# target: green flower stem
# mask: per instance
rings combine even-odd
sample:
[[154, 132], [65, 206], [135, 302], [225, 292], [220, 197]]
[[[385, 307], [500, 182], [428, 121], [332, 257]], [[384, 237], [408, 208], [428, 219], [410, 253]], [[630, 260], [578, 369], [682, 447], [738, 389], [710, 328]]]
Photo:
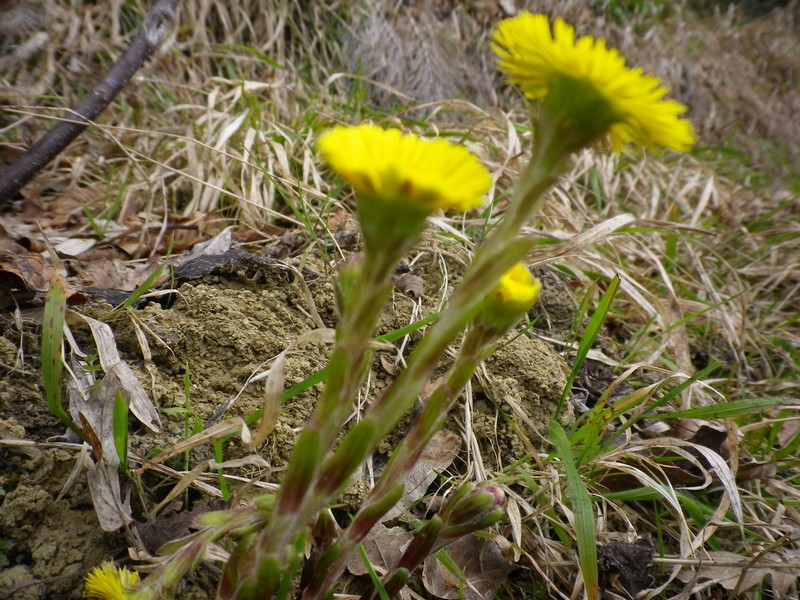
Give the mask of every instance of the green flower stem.
[[379, 315], [391, 291], [391, 276], [398, 257], [368, 254], [359, 262], [352, 262], [342, 268], [340, 290], [342, 319], [337, 330], [337, 341], [330, 360], [325, 389], [310, 420], [299, 436], [288, 468], [278, 493], [271, 521], [250, 547], [258, 560], [230, 561], [226, 567], [226, 578], [230, 580], [257, 582], [257, 586], [237, 589], [230, 598], [256, 598], [254, 588], [266, 598], [280, 587], [282, 572], [289, 563], [295, 546], [292, 542], [323, 506], [314, 498], [308, 497], [319, 474], [319, 468], [352, 408], [352, 400], [356, 395], [368, 370], [370, 354], [365, 351], [372, 339]]
[[[363, 420], [348, 433], [340, 449], [324, 463], [315, 491], [321, 504], [313, 510], [319, 510], [341, 493], [358, 467], [377, 444], [396, 424], [413, 403], [444, 352], [480, 311], [486, 293], [503, 273], [526, 255], [531, 247], [531, 241], [516, 238], [519, 229], [541, 206], [543, 193], [553, 184], [568, 154], [559, 144], [559, 127], [547, 129], [537, 128], [537, 148], [545, 149], [534, 154], [522, 177], [509, 209], [491, 236], [477, 253], [462, 282], [439, 321], [423, 338], [409, 360], [407, 368], [398, 378], [370, 407]], [[392, 467], [383, 485], [384, 477], [366, 503], [375, 502], [384, 494], [396, 487], [435, 431], [441, 427], [447, 412], [483, 357], [483, 351], [491, 342], [484, 331], [474, 327], [465, 340], [462, 352], [463, 364], [453, 368], [451, 381], [434, 392], [418, 421], [419, 429], [415, 428], [407, 435], [410, 441], [402, 446], [408, 453]], [[321, 585], [313, 579], [303, 598], [316, 598], [334, 583], [346, 558], [380, 516], [371, 511], [368, 523], [354, 522], [320, 562], [325, 578]]]
[[555, 108], [551, 109], [546, 101], [540, 108], [539, 119], [534, 121], [534, 151], [530, 161], [521, 174], [508, 208], [487, 244], [496, 240], [500, 241], [514, 237], [530, 218], [541, 209], [544, 202], [544, 194], [557, 180], [564, 167], [565, 162], [571, 153], [580, 147], [575, 144], [575, 134]]
[[312, 480], [352, 409], [352, 403], [366, 375], [371, 355], [366, 350], [373, 337], [380, 313], [391, 293], [391, 277], [398, 261], [416, 242], [425, 223], [427, 212], [413, 207], [394, 206], [382, 199], [359, 195], [357, 200], [365, 240], [365, 252], [361, 260], [352, 260], [339, 271], [338, 303], [341, 317], [337, 330], [337, 339], [329, 364], [325, 388], [310, 420], [303, 430], [309, 441], [299, 439], [283, 481], [291, 484], [280, 488], [273, 518], [272, 542], [285, 543], [294, 531], [320, 508], [316, 502], [314, 510], [299, 511]]
[[[518, 231], [542, 204], [542, 195], [554, 182], [567, 155], [558, 142], [561, 131], [556, 127], [537, 127], [537, 149], [523, 175], [508, 211], [485, 244], [479, 249], [462, 282], [437, 324], [429, 330], [410, 357], [408, 367], [382, 395], [373, 402], [362, 421], [351, 429], [336, 452], [322, 462], [352, 407], [352, 401], [368, 369], [369, 355], [365, 351], [374, 331], [379, 313], [391, 290], [389, 280], [394, 265], [410, 246], [409, 241], [425, 222], [418, 214], [389, 218], [387, 210], [377, 215], [375, 206], [359, 197], [359, 211], [372, 212], [382, 227], [375, 229], [362, 214], [367, 247], [360, 279], [343, 271], [340, 287], [342, 320], [337, 332], [337, 345], [332, 354], [326, 388], [310, 421], [299, 438], [278, 496], [273, 518], [254, 545], [261, 555], [243, 570], [237, 569], [228, 575], [258, 583], [259, 597], [270, 597], [279, 586], [272, 569], [258, 567], [261, 562], [287, 568], [297, 534], [305, 529], [316, 514], [336, 498], [368, 455], [410, 408], [446, 350], [476, 316], [486, 294], [504, 272], [526, 256], [532, 244], [530, 240], [517, 238]], [[398, 231], [405, 231], [405, 240], [399, 241], [394, 234]], [[243, 599], [256, 598], [246, 593], [235, 597]]]
[[[410, 408], [446, 350], [474, 318], [479, 310], [486, 294], [496, 282], [500, 275], [527, 254], [531, 244], [528, 240], [514, 240], [491, 254], [483, 253], [491, 259], [475, 263], [471, 273], [456, 293], [437, 324], [428, 331], [410, 357], [407, 367], [387, 390], [372, 403], [361, 422], [349, 431], [342, 444], [349, 454], [337, 451], [323, 466], [317, 488], [320, 499], [323, 503], [328, 502], [347, 485], [348, 479], [366, 457], [369, 446], [374, 447], [399, 421]], [[369, 435], [368, 443], [350, 445], [348, 438], [358, 438]], [[359, 455], [350, 452], [355, 447], [361, 448], [364, 452]]]
[[[498, 243], [491, 254], [484, 252], [486, 259], [473, 265], [471, 278], [462, 285], [440, 320], [424, 337], [410, 359], [408, 367], [398, 378], [391, 387], [371, 405], [363, 420], [350, 430], [337, 451], [324, 462], [311, 491], [305, 495], [302, 504], [296, 504], [293, 513], [286, 513], [295, 525], [309, 522], [317, 512], [331, 502], [348, 484], [353, 474], [379, 442], [397, 423], [408, 410], [444, 352], [465, 328], [480, 309], [483, 298], [502, 273], [526, 255], [531, 243], [526, 240], [512, 240], [501, 248]], [[282, 538], [264, 536], [272, 546]], [[283, 481], [291, 481], [288, 472]], [[300, 450], [299, 439], [295, 454]], [[292, 487], [303, 487], [293, 482]]]
[[[492, 344], [496, 338], [495, 332], [482, 327], [472, 327], [468, 333], [445, 382], [441, 383], [430, 396], [413, 426], [393, 452], [391, 459], [376, 485], [365, 500], [351, 523], [331, 548], [320, 557], [314, 577], [304, 591], [304, 599], [317, 597], [337, 581], [350, 555], [364, 539], [372, 528], [396, 503], [405, 491], [404, 481], [433, 435], [441, 428], [450, 409], [478, 366], [492, 351]], [[331, 466], [332, 473], [337, 470]]]
[[[393, 598], [400, 592], [414, 571], [425, 559], [431, 552], [444, 525], [443, 520], [436, 514], [414, 536], [411, 542], [404, 551], [397, 565], [386, 574], [382, 580], [382, 584], [388, 596]], [[378, 594], [374, 592], [362, 595], [362, 600], [377, 600]]]
[[398, 378], [370, 407], [361, 423], [350, 431], [346, 437], [371, 438], [359, 444], [347, 444], [346, 449], [361, 448], [363, 453], [329, 458], [321, 472], [321, 477], [316, 488], [320, 501], [328, 502], [342, 490], [368, 453], [398, 422], [413, 403], [444, 352], [475, 317], [486, 294], [502, 274], [527, 254], [532, 244], [530, 240], [516, 238], [518, 231], [536, 210], [541, 207], [543, 193], [553, 184], [572, 146], [564, 144], [561, 120], [544, 120], [556, 126], [537, 127], [537, 147], [543, 150], [535, 152], [521, 179], [510, 208], [486, 243], [479, 249], [462, 282], [440, 319], [426, 334], [410, 357], [407, 368]]

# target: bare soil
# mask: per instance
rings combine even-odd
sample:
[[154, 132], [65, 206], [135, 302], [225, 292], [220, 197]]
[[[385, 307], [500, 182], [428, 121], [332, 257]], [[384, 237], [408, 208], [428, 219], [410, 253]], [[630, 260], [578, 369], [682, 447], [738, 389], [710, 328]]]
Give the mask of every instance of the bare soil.
[[[13, 589], [12, 598], [81, 598], [83, 574], [104, 560], [125, 558], [131, 541], [123, 532], [104, 533], [98, 524], [83, 473], [67, 486], [77, 456], [74, 448], [53, 447], [63, 433], [63, 426], [47, 412], [39, 367], [39, 309], [29, 309], [21, 322], [5, 314], [1, 322], [0, 350], [4, 373], [0, 394], [0, 478], [0, 539], [9, 542], [8, 565], [0, 574], [0, 593]], [[242, 277], [211, 277], [180, 287], [175, 303], [167, 309], [155, 302], [110, 321], [123, 359], [129, 363], [160, 409], [188, 407], [208, 426], [228, 402], [227, 416], [247, 416], [262, 407], [263, 381], [245, 385], [248, 378], [268, 368], [268, 362], [299, 335], [316, 327], [301, 287], [278, 269], [252, 281]], [[551, 418], [566, 380], [567, 363], [547, 344], [526, 333], [500, 349], [487, 361], [485, 375], [474, 384], [472, 428], [487, 470], [499, 469], [525, 454]], [[269, 463], [272, 469], [248, 475], [277, 483], [293, 447], [295, 436], [313, 410], [319, 384], [285, 403], [274, 432], [258, 451]], [[389, 332], [435, 312], [444, 296], [443, 276], [437, 260], [417, 261], [413, 273], [424, 280], [425, 295], [416, 301], [396, 291], [381, 321], [379, 334]], [[155, 434], [132, 424], [131, 453], [141, 458], [185, 439], [185, 416], [162, 414], [162, 432]], [[328, 348], [309, 344], [287, 360], [285, 387], [296, 385], [325, 365]], [[134, 511], [140, 521], [155, 517], [149, 511], [176, 482], [149, 473], [141, 479], [142, 493], [131, 487]], [[332, 276], [322, 276], [307, 282], [317, 310], [326, 326], [336, 325]], [[373, 398], [403, 366], [394, 366], [396, 353], [382, 352], [377, 354], [366, 395]], [[187, 584], [180, 597], [207, 597], [214, 585], [213, 568]], [[563, 289], [542, 301], [553, 312], [569, 310], [575, 303]], [[253, 452], [233, 438], [225, 445], [225, 460]], [[148, 363], [132, 324], [135, 319], [145, 332], [152, 360]], [[190, 468], [213, 455], [209, 445], [191, 451]], [[354, 506], [365, 489], [364, 482], [356, 482], [343, 501]], [[448, 428], [465, 433], [463, 408], [453, 414]], [[459, 277], [459, 261], [449, 261], [447, 291]], [[74, 327], [79, 344], [91, 354], [89, 332]], [[90, 305], [80, 309], [98, 318], [109, 311], [107, 305]], [[403, 423], [382, 448], [387, 451], [403, 433]], [[406, 357], [422, 332], [413, 333], [402, 351]], [[191, 383], [188, 404], [183, 379], [188, 367]], [[453, 468], [465, 465], [467, 444], [462, 445], [462, 455]], [[37, 444], [12, 445], [14, 438]], [[191, 501], [203, 501], [202, 495], [192, 492]], [[566, 423], [572, 418], [571, 409], [561, 416]]]

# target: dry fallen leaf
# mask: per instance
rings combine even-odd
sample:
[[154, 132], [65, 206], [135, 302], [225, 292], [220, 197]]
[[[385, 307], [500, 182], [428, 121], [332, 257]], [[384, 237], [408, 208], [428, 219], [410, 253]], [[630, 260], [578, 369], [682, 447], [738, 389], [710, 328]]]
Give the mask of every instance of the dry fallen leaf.
[[96, 343], [98, 357], [105, 375], [101, 386], [106, 386], [110, 404], [113, 406], [113, 399], [117, 392], [122, 392], [128, 402], [131, 411], [146, 427], [155, 432], [159, 432], [160, 418], [157, 409], [150, 399], [142, 384], [138, 380], [128, 364], [121, 359], [112, 330], [107, 324], [84, 315], [79, 315], [89, 325]]
[[422, 578], [426, 591], [440, 598], [450, 599], [463, 598], [467, 600], [491, 600], [507, 576], [515, 567], [504, 555], [496, 542], [473, 535], [468, 535], [457, 540], [444, 549], [450, 557], [461, 570], [464, 576], [463, 582], [445, 567], [434, 554], [425, 559]]
[[35, 291], [46, 291], [50, 280], [55, 276], [55, 270], [43, 256], [38, 254], [28, 254], [21, 256], [5, 257], [0, 264], [0, 270], [7, 273], [17, 276], [27, 289]]
[[152, 431], [159, 432], [160, 417], [157, 410], [128, 364], [122, 360], [117, 350], [113, 333], [108, 325], [84, 315], [80, 315], [90, 327], [96, 344], [99, 361], [104, 373], [103, 379], [96, 386], [93, 373], [78, 359], [87, 357], [78, 347], [68, 327], [65, 325], [66, 338], [73, 352], [70, 362], [71, 377], [68, 381], [69, 401], [69, 410], [75, 420], [81, 424], [91, 442], [93, 456], [86, 455], [81, 465], [86, 467], [90, 493], [101, 527], [106, 531], [115, 531], [133, 521], [129, 499], [124, 498], [120, 484], [120, 461], [114, 435], [113, 415], [116, 395], [121, 392], [133, 414]]
[[70, 411], [77, 419], [91, 439], [92, 454], [85, 453], [80, 455], [81, 466], [87, 469], [87, 476], [91, 498], [101, 527], [106, 531], [115, 531], [133, 521], [130, 504], [128, 498], [123, 499], [119, 474], [120, 461], [115, 445], [113, 431], [113, 420], [114, 394], [109, 397], [110, 389], [104, 379], [99, 386], [92, 388], [93, 378], [83, 370], [74, 356], [70, 361], [71, 369], [75, 376], [68, 383], [70, 402]]
[[[411, 533], [400, 527], [387, 528], [379, 522], [372, 529], [362, 543], [371, 564], [380, 575], [384, 574], [390, 568], [397, 564], [406, 546], [413, 537]], [[368, 571], [359, 553], [354, 553], [347, 562], [347, 568], [350, 573], [357, 576], [366, 575]]]
[[606, 583], [605, 587], [615, 587], [618, 591], [626, 593], [630, 598], [634, 598], [643, 590], [651, 586], [654, 581], [651, 572], [654, 553], [654, 546], [648, 538], [641, 538], [634, 543], [615, 542], [604, 545], [600, 550], [598, 556], [598, 565]]
[[790, 589], [796, 594], [798, 581], [800, 581], [800, 551], [792, 550], [783, 550], [768, 553], [758, 558], [752, 566], [748, 566], [750, 557], [724, 551], [709, 552], [706, 559], [695, 569], [682, 569], [677, 577], [685, 583], [695, 582], [700, 583], [714, 582], [729, 591], [737, 590], [737, 594], [743, 594], [760, 584], [767, 576], [771, 576], [773, 598], [788, 598]]
[[423, 451], [419, 459], [405, 480], [405, 493], [398, 502], [381, 520], [385, 522], [402, 515], [406, 510], [424, 496], [429, 486], [437, 478], [437, 473], [449, 467], [460, 451], [462, 437], [444, 428], [435, 434]]

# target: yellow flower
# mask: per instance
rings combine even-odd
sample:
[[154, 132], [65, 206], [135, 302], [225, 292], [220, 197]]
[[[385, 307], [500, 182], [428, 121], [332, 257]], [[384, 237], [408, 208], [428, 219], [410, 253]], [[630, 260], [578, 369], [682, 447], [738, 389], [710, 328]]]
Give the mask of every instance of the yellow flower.
[[506, 308], [521, 313], [531, 308], [538, 298], [541, 290], [541, 282], [532, 276], [529, 270], [522, 263], [518, 263], [504, 273], [499, 282], [495, 291], [495, 299]]
[[468, 210], [479, 206], [491, 183], [490, 175], [477, 159], [466, 148], [440, 140], [427, 141], [394, 129], [386, 129], [370, 124], [353, 127], [337, 127], [327, 132], [319, 139], [318, 148], [326, 162], [349, 182], [356, 191], [386, 201], [410, 202], [427, 211], [450, 208]]
[[668, 90], [658, 78], [646, 74], [639, 68], [628, 68], [624, 59], [617, 50], [607, 48], [604, 40], [585, 36], [575, 40], [574, 28], [559, 18], [555, 20], [552, 32], [546, 16], [524, 12], [516, 17], [501, 21], [494, 34], [492, 47], [498, 56], [498, 68], [508, 76], [509, 81], [518, 85], [529, 99], [544, 99], [556, 88], [570, 82], [578, 84], [572, 92], [591, 90], [604, 101], [608, 119], [602, 130], [607, 130], [613, 150], [617, 151], [631, 141], [646, 146], [661, 146], [680, 151], [688, 150], [694, 144], [695, 138], [691, 122], [679, 117], [688, 109], [681, 104], [664, 98]]
[[118, 568], [112, 563], [106, 562], [92, 570], [86, 578], [85, 597], [90, 598], [97, 598], [103, 600], [124, 600], [133, 596], [128, 590], [138, 583], [139, 579], [138, 573], [131, 571], [126, 568]]
[[502, 275], [486, 297], [481, 308], [476, 317], [474, 324], [486, 337], [487, 343], [493, 342], [517, 324], [522, 316], [532, 307], [539, 297], [541, 289], [541, 282], [532, 276], [529, 270], [522, 263], [517, 263]]

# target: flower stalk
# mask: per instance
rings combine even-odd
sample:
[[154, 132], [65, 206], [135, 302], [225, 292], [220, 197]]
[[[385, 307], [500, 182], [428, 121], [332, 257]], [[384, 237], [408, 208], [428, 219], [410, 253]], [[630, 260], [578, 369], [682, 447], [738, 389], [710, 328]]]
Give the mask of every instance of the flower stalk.
[[[399, 489], [404, 490], [404, 482], [432, 437], [443, 426], [448, 413], [481, 362], [491, 354], [497, 341], [508, 332], [533, 305], [538, 298], [541, 286], [520, 263], [503, 275], [491, 293], [483, 299], [480, 308], [444, 381], [435, 388], [409, 431], [393, 452], [389, 462], [375, 486], [367, 497], [351, 523], [338, 540], [319, 560], [316, 577], [306, 589], [303, 598], [308, 599], [317, 597], [321, 590], [328, 589], [339, 577], [350, 554], [397, 501], [386, 502]], [[370, 417], [369, 411], [365, 419]]]
[[[281, 575], [294, 560], [300, 532], [347, 486], [353, 474], [385, 434], [385, 425], [366, 418], [354, 426], [334, 454], [327, 455], [352, 409], [352, 402], [364, 380], [369, 366], [369, 346], [382, 308], [391, 292], [391, 275], [402, 257], [417, 241], [430, 212], [437, 208], [476, 206], [491, 182], [483, 167], [465, 150], [442, 141], [426, 143], [413, 137], [367, 125], [359, 128], [337, 128], [320, 140], [320, 150], [357, 189], [357, 205], [364, 242], [363, 255], [341, 267], [338, 289], [340, 318], [324, 391], [309, 422], [299, 436], [269, 524], [254, 540], [246, 555], [236, 552], [225, 568], [224, 582], [253, 581], [263, 598], [275, 593], [281, 585]], [[466, 183], [444, 187], [437, 177], [431, 178], [428, 171], [404, 172], [396, 161], [402, 159], [436, 162], [453, 176], [466, 177]], [[247, 599], [257, 597], [249, 589], [231, 586], [221, 588], [220, 597]], [[341, 143], [349, 143], [348, 155], [342, 163]], [[396, 412], [390, 427], [400, 419], [404, 411]], [[376, 144], [382, 152], [374, 154]]]
[[[382, 579], [382, 586], [389, 597], [393, 597], [400, 592], [414, 571], [424, 562], [426, 558], [459, 538], [494, 525], [504, 517], [506, 499], [504, 492], [496, 485], [487, 485], [477, 486], [473, 483], [468, 483], [459, 487], [448, 500], [441, 510], [416, 533], [396, 564]], [[374, 590], [363, 595], [360, 600], [376, 600], [381, 596]]]

